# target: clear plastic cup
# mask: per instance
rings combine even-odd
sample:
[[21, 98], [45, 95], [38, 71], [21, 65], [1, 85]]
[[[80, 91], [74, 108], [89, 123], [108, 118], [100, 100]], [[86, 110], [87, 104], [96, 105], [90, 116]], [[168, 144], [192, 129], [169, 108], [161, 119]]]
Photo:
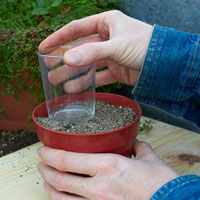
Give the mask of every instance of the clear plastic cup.
[[78, 67], [74, 66], [72, 67], [65, 64], [63, 60], [64, 53], [68, 50], [73, 48], [74, 46], [69, 45], [69, 46], [64, 45], [62, 46], [54, 47], [50, 49], [45, 53], [38, 52], [39, 62], [42, 76], [43, 86], [45, 94], [46, 102], [48, 113], [49, 118], [60, 121], [65, 121], [74, 123], [87, 121], [93, 117], [95, 113], [95, 73], [96, 69], [95, 67], [95, 63], [89, 65]]

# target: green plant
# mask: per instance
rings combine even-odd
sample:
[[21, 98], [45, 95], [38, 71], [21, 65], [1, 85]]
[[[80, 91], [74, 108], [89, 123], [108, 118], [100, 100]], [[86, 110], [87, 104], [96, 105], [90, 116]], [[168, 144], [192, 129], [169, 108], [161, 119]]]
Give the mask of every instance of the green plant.
[[142, 123], [140, 123], [139, 130], [139, 132], [141, 132], [145, 131], [147, 134], [153, 127], [152, 120], [146, 120]]
[[5, 108], [0, 108], [0, 119], [5, 119], [5, 117], [2, 113], [4, 109]]
[[62, 1], [63, 0], [37, 0], [37, 5], [38, 7], [33, 10], [32, 13], [34, 15], [42, 15], [49, 14], [52, 8], [55, 8], [60, 6]]
[[27, 134], [27, 130], [20, 130], [17, 132], [18, 133], [14, 135], [15, 139], [17, 137], [23, 137]]
[[95, 90], [98, 92], [113, 93], [118, 92], [116, 91], [122, 87], [122, 83], [117, 82], [117, 83], [112, 84], [100, 87]]
[[[48, 2], [60, 3], [58, 7], [61, 8], [59, 12], [45, 15], [32, 15], [32, 11], [36, 8], [39, 3], [43, 7], [42, 1], [38, 2], [31, 0], [5, 0], [1, 2], [0, 11], [0, 83], [5, 89], [4, 91], [0, 91], [0, 95], [6, 95], [10, 94], [14, 95], [18, 102], [20, 101], [19, 96], [19, 91], [24, 90], [29, 91], [31, 97], [36, 96], [38, 97], [37, 105], [38, 104], [44, 101], [44, 94], [41, 82], [41, 77], [40, 70], [36, 53], [38, 44], [49, 35], [61, 27], [73, 20], [82, 18], [94, 14], [119, 7], [118, 0], [108, 0], [103, 3], [97, 0], [79, 0], [57, 1], [50, 1]], [[116, 88], [120, 87], [120, 83], [115, 85], [104, 87], [101, 89], [111, 92]], [[71, 9], [67, 13], [65, 11], [70, 7]]]
[[5, 29], [19, 30], [23, 29], [27, 29], [33, 26], [36, 26], [37, 24], [37, 20], [34, 18], [32, 18], [32, 14], [31, 13], [35, 5], [35, 1], [31, 0], [20, 0], [22, 1], [16, 0], [3, 0], [5, 1], [1, 1], [0, 12], [0, 30]]

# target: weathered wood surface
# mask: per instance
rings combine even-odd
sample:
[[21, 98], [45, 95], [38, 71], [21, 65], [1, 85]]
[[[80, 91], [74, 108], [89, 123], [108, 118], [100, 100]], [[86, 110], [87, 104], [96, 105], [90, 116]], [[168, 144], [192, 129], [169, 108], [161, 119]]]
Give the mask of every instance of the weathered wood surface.
[[[147, 142], [151, 144], [156, 153], [166, 162], [171, 166], [177, 171], [182, 174], [195, 174], [200, 175], [200, 134], [195, 133], [181, 128], [162, 123], [158, 121], [152, 120], [154, 128], [148, 133], [140, 133], [137, 138], [142, 141], [142, 140]], [[145, 118], [141, 119], [145, 121]]]
[[[43, 182], [37, 170], [37, 166], [39, 162], [37, 154], [37, 148], [43, 144], [37, 143], [19, 151], [0, 158], [0, 200], [47, 200], [49, 199], [43, 187]], [[181, 174], [187, 174], [191, 173], [195, 174], [200, 175], [200, 135], [180, 128], [169, 125], [153, 120], [153, 128], [150, 132], [146, 133], [144, 132], [139, 134], [138, 139], [145, 141], [151, 144], [158, 155], [159, 155], [171, 166]], [[142, 121], [146, 119], [143, 117]]]

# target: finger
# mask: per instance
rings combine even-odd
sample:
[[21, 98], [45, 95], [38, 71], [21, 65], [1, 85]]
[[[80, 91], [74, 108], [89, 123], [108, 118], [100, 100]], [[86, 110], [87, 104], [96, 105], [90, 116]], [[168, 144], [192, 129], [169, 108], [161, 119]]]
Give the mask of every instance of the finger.
[[156, 162], [159, 164], [163, 163], [163, 162], [157, 155], [153, 150], [151, 146], [151, 145], [147, 144], [149, 143], [143, 142], [138, 142], [136, 141], [134, 145], [135, 158], [139, 160], [151, 161]]
[[41, 147], [38, 151], [38, 153], [42, 161], [46, 164], [60, 171], [69, 172], [75, 173], [88, 175], [90, 176], [94, 176], [97, 172], [98, 168], [98, 164], [101, 160], [101, 155], [98, 155], [98, 162], [97, 160], [97, 156], [96, 154], [92, 154], [80, 153], [70, 152], [54, 149], [46, 147]]
[[69, 45], [67, 46], [60, 46], [46, 49], [45, 52], [41, 53], [40, 53], [44, 60], [44, 63], [46, 67], [51, 68], [57, 67], [58, 64], [63, 63], [63, 57], [65, 52], [73, 48], [75, 46]]
[[113, 56], [116, 50], [116, 43], [111, 40], [110, 41], [98, 42], [84, 44], [80, 46], [73, 48], [73, 49], [66, 52], [65, 51], [64, 58], [64, 62], [69, 65], [74, 66], [78, 66], [87, 65], [95, 62], [99, 60], [104, 60], [111, 59], [112, 61], [112, 56]]
[[46, 182], [58, 191], [63, 192], [67, 192], [73, 194], [79, 195], [80, 196], [87, 197], [89, 193], [90, 192], [86, 189], [89, 188], [90, 188], [90, 183], [88, 178], [79, 176], [74, 174], [61, 172], [53, 168], [46, 165], [41, 162], [38, 167], [39, 172], [40, 172], [42, 177], [45, 181]]
[[52, 68], [57, 67], [55, 66], [62, 62], [62, 55], [65, 53], [60, 49], [62, 48], [57, 48], [53, 50], [54, 51], [49, 52], [45, 55], [43, 55], [41, 54], [43, 58], [42, 58], [44, 62], [45, 66], [45, 67]]
[[108, 61], [106, 60], [100, 60], [96, 62], [96, 70], [100, 69], [104, 67], [108, 66]]
[[97, 42], [102, 41], [102, 39], [98, 36], [100, 35], [93, 35], [91, 36], [90, 36], [83, 38], [67, 43], [64, 45], [56, 47], [50, 47], [45, 49], [41, 54], [42, 56], [45, 52], [46, 57], [44, 57], [44, 62], [46, 66], [46, 67], [51, 68], [55, 67], [55, 66], [63, 61], [63, 56], [65, 52], [75, 47], [86, 43]]
[[59, 46], [53, 47], [48, 47], [42, 50], [42, 54], [47, 54], [53, 56], [63, 56], [65, 51], [70, 49], [71, 48], [82, 45], [82, 44], [94, 42], [98, 42], [103, 41], [99, 36], [98, 34], [94, 34], [96, 35], [92, 35], [87, 37], [82, 38], [69, 42], [66, 43]]
[[87, 73], [88, 70], [90, 70], [91, 66], [77, 67], [72, 67], [65, 65], [62, 66], [57, 68], [53, 70], [48, 73], [48, 78], [50, 82], [54, 85], [56, 85], [60, 83], [65, 81], [74, 77], [74, 78], [81, 75], [81, 74], [86, 73]]
[[47, 183], [44, 183], [45, 190], [46, 190], [51, 199], [52, 200], [56, 200], [60, 199], [65, 200], [86, 200], [85, 198], [77, 196], [78, 195], [69, 194], [65, 192], [66, 193], [62, 192], [59, 192], [52, 187], [52, 186]]
[[[87, 179], [73, 174], [60, 172], [55, 169], [48, 166], [42, 163], [40, 163], [38, 167], [39, 172], [40, 172], [43, 179], [54, 188], [58, 191], [62, 192], [66, 192], [79, 195], [85, 195], [85, 191], [83, 189], [84, 188], [83, 185], [86, 184], [87, 186]], [[82, 188], [82, 191], [81, 189]]]
[[64, 85], [64, 90], [69, 93], [78, 93], [83, 91], [91, 87], [93, 87], [93, 83], [95, 80], [94, 81], [95, 75], [94, 77], [95, 69], [96, 68], [91, 68], [87, 73], [87, 74], [66, 82]]
[[76, 40], [71, 41], [65, 44], [66, 45], [79, 46], [86, 43], [99, 42], [103, 41], [101, 37], [97, 34], [96, 34], [82, 38], [80, 38]]
[[81, 36], [86, 36], [96, 34], [98, 29], [98, 25], [100, 14], [98, 14], [96, 15], [90, 16], [82, 19], [73, 21], [66, 25], [65, 26], [49, 36], [39, 45], [39, 51], [43, 51], [45, 48], [52, 47], [56, 46], [61, 45], [72, 40]]
[[96, 87], [99, 87], [110, 84], [117, 82], [116, 78], [115, 78], [109, 69], [107, 69], [102, 71], [96, 72]]
[[136, 157], [138, 159], [143, 157], [149, 154], [155, 154], [153, 150], [149, 144], [145, 142], [141, 141], [143, 142], [140, 142], [136, 141], [134, 145], [135, 158]]
[[[73, 93], [78, 93], [87, 89], [92, 86], [93, 82], [93, 69], [91, 69], [87, 74], [87, 75], [79, 77], [79, 78], [72, 80], [69, 81], [64, 84], [64, 89], [66, 92]], [[95, 80], [96, 84], [96, 87], [100, 87], [106, 85], [111, 84], [116, 82], [116, 79], [110, 71], [111, 70], [107, 69], [102, 71], [96, 72], [96, 76]]]
[[[73, 77], [88, 71], [91, 67], [90, 66], [80, 67], [72, 67], [65, 65], [64, 65], [52, 70], [48, 73], [48, 78], [51, 84], [56, 85], [69, 79]], [[104, 61], [98, 61], [96, 64], [96, 68], [97, 70], [103, 68], [101, 67], [105, 67], [107, 65], [107, 61], [103, 60]]]

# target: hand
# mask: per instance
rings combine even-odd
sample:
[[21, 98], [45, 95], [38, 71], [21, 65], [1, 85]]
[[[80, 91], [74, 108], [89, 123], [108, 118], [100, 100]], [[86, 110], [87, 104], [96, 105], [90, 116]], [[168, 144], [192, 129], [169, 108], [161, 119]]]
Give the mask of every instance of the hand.
[[135, 142], [135, 159], [130, 159], [119, 155], [111, 154], [85, 154], [69, 152], [43, 147], [39, 149], [39, 155], [42, 160], [38, 168], [45, 182], [46, 189], [52, 200], [62, 199], [63, 200], [121, 200], [145, 200], [150, 199], [153, 194], [163, 185], [174, 178], [178, 177], [178, 174], [174, 171], [158, 157], [147, 143], [141, 142]]
[[[127, 16], [119, 11], [110, 11], [73, 21], [51, 35], [40, 44], [39, 49], [40, 51], [44, 52], [48, 49], [59, 45], [70, 44], [81, 45], [66, 52], [64, 56], [65, 63], [71, 66], [80, 66], [90, 64], [97, 61], [97, 70], [108, 65], [108, 69], [96, 73], [96, 85], [97, 87], [117, 82], [125, 83], [131, 85], [135, 85], [137, 81], [141, 67], [143, 63], [151, 36], [153, 28], [152, 26]], [[51, 76], [52, 80], [58, 81], [61, 75], [59, 72], [63, 70], [59, 70], [55, 71], [52, 71]], [[71, 42], [70, 41], [81, 36], [87, 36], [87, 37]]]

